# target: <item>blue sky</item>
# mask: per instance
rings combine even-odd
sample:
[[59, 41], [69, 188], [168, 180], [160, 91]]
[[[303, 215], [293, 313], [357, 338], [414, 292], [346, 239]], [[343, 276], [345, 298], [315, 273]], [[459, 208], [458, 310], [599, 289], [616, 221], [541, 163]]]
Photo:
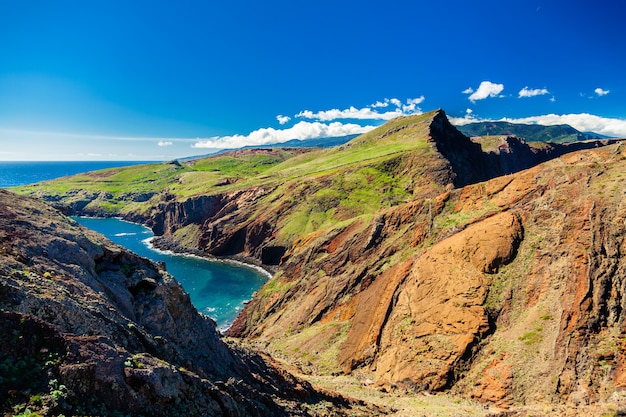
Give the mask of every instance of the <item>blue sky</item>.
[[626, 9], [624, 0], [568, 1], [533, 0], [365, 1], [133, 1], [40, 1], [2, 0], [0, 10], [0, 160], [163, 160], [206, 153], [221, 148], [363, 132], [395, 116], [443, 108], [455, 124], [475, 120], [507, 120], [531, 123], [569, 123], [580, 130], [626, 137], [626, 25], [622, 24]]

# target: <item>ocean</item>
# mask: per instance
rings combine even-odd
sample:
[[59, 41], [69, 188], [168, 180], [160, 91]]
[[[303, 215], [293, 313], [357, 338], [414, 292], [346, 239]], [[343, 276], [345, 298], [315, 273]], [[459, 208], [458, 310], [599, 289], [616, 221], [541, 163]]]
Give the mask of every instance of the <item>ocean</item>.
[[[198, 311], [214, 319], [221, 330], [226, 329], [253, 294], [270, 276], [266, 272], [251, 266], [234, 262], [208, 259], [192, 256], [169, 253], [152, 248], [149, 242], [153, 235], [151, 230], [144, 226], [112, 218], [105, 219], [73, 217], [80, 224], [104, 235], [112, 241], [123, 246], [139, 255], [155, 261], [165, 262], [167, 271], [177, 279], [189, 294], [192, 302]], [[140, 164], [148, 162], [114, 162], [0, 162], [0, 188], [24, 185], [74, 174], [100, 169]]]
[[5, 188], [15, 186], [25, 185], [80, 173], [103, 169], [149, 163], [142, 161], [54, 161], [47, 162], [33, 161], [0, 161], [0, 188]]

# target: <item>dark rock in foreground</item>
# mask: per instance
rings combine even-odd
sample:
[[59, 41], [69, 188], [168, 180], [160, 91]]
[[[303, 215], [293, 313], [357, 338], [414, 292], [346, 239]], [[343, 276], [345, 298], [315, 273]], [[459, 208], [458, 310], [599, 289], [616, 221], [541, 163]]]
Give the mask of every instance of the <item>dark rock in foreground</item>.
[[307, 384], [269, 365], [259, 355], [223, 344], [212, 320], [199, 314], [178, 282], [157, 265], [131, 253], [88, 230], [38, 200], [19, 196], [0, 189], [0, 337], [0, 403], [4, 412], [23, 412], [27, 409], [46, 415], [188, 415], [230, 415], [234, 416], [297, 415], [317, 414], [301, 404], [307, 403], [335, 410], [340, 415], [351, 406], [349, 402], [336, 396], [318, 393]]

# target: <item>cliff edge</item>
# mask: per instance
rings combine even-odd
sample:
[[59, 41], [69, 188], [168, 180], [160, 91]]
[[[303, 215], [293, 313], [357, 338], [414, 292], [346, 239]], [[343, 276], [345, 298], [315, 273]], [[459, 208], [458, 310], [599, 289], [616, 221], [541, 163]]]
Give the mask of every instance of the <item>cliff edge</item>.
[[[221, 340], [211, 319], [198, 314], [183, 289], [162, 267], [133, 254], [86, 229], [40, 201], [0, 190], [0, 330], [3, 341], [0, 345], [0, 405], [4, 412], [17, 414], [29, 412], [41, 415], [150, 415], [227, 416], [316, 415], [315, 406], [325, 410], [325, 404], [340, 413], [353, 407], [352, 411], [366, 408], [335, 395], [317, 392], [309, 385], [270, 365], [257, 354], [234, 345], [228, 346]], [[374, 409], [362, 415], [375, 415]]]
[[[260, 288], [229, 330], [229, 335], [245, 339], [313, 375], [351, 375], [382, 390], [397, 393], [447, 392], [504, 407], [565, 405], [572, 408], [604, 403], [608, 409], [624, 410], [624, 284], [624, 209], [626, 154], [620, 140], [585, 141], [568, 144], [529, 144], [516, 137], [468, 139], [449, 123], [443, 111], [439, 111], [396, 119], [337, 148], [273, 155], [274, 161], [245, 172], [225, 167], [234, 155], [216, 156], [202, 162], [204, 168], [164, 167], [176, 179], [164, 193], [152, 196], [138, 211], [134, 202], [115, 212], [150, 224], [168, 247], [221, 256], [240, 256], [274, 268], [275, 276]], [[102, 188], [84, 208], [100, 207], [118, 197], [97, 180], [89, 186]], [[78, 190], [57, 194], [45, 191], [45, 185], [35, 190], [46, 198], [70, 205]], [[196, 187], [200, 178], [211, 178], [212, 185], [192, 197], [182, 192], [183, 187]], [[251, 151], [238, 154], [246, 165], [271, 151]]]

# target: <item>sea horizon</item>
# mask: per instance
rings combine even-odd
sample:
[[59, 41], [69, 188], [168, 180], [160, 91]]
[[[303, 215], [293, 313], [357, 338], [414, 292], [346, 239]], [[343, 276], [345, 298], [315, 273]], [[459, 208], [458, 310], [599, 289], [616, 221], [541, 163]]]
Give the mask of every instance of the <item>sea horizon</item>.
[[117, 168], [129, 166], [163, 162], [161, 161], [80, 161], [0, 161], [0, 188], [6, 188], [27, 185], [72, 175], [104, 169], [113, 168]]

